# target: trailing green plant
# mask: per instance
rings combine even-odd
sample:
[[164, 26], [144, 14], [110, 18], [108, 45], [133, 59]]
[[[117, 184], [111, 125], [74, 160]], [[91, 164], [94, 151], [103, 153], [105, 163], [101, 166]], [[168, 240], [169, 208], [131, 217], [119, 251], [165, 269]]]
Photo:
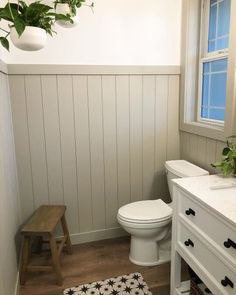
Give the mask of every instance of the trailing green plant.
[[[31, 26], [41, 28], [45, 30], [51, 37], [54, 32], [52, 28], [53, 24], [58, 20], [63, 20], [73, 22], [70, 16], [56, 13], [53, 10], [53, 8], [38, 1], [32, 3], [28, 5], [23, 1], [18, 1], [18, 3], [13, 3], [9, 2], [2, 8], [0, 8], [0, 21], [5, 20], [10, 23], [8, 24], [9, 28], [15, 27], [16, 31], [20, 37], [24, 31], [26, 26]], [[9, 50], [9, 44], [8, 37], [10, 33], [10, 30], [7, 30], [0, 27], [0, 31], [4, 32], [4, 36], [1, 36], [0, 39], [1, 44], [5, 49]]]
[[86, 4], [86, 0], [57, 0], [53, 3], [55, 4], [55, 9], [58, 3], [59, 4], [68, 4], [68, 5], [70, 9], [70, 16], [72, 17], [76, 15], [76, 13], [77, 9], [81, 7], [82, 5], [90, 7], [92, 10], [93, 11], [94, 6], [94, 2], [93, 2], [90, 4]]
[[232, 174], [233, 174], [234, 177], [236, 177], [236, 135], [232, 135], [232, 136], [227, 137], [226, 146], [223, 150], [222, 153], [222, 160], [218, 162], [214, 163], [211, 164], [211, 166], [215, 168], [219, 168], [224, 175], [226, 176]]

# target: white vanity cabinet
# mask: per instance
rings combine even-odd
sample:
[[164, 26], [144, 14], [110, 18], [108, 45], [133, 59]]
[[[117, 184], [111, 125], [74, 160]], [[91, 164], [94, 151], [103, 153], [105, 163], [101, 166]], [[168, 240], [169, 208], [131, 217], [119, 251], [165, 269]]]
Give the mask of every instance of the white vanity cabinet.
[[226, 178], [216, 175], [211, 176], [205, 176], [189, 178], [184, 178], [175, 180], [173, 200], [174, 204], [173, 213], [172, 236], [171, 278], [171, 295], [180, 294], [188, 294], [189, 286], [189, 282], [181, 282], [180, 274], [181, 272], [181, 256], [201, 279], [214, 295], [236, 295], [236, 187], [216, 189], [216, 185], [219, 186], [236, 182], [235, 178]]

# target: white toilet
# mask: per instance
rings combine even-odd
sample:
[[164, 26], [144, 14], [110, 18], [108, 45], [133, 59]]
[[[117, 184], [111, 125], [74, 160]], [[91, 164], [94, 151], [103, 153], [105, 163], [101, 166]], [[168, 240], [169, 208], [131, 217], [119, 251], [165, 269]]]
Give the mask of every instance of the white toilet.
[[[145, 200], [132, 203], [125, 205], [119, 209], [117, 217], [119, 223], [131, 236], [130, 254], [129, 257], [130, 261], [137, 265], [150, 266], [161, 264], [170, 260], [170, 235], [172, 212], [171, 203], [167, 204], [160, 199], [155, 200]], [[184, 160], [175, 160], [173, 161], [167, 161], [165, 165], [169, 190], [171, 198], [173, 198], [173, 185], [171, 180], [176, 178], [200, 176], [208, 175], [209, 172]]]

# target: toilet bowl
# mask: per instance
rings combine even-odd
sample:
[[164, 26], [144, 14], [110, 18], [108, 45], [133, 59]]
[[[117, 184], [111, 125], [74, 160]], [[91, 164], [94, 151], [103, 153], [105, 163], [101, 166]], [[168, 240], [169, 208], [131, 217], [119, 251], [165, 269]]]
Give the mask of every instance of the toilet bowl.
[[[170, 261], [170, 247], [171, 231], [172, 209], [172, 203], [167, 204], [161, 199], [157, 199], [155, 200], [147, 200], [135, 202], [122, 206], [118, 211], [117, 218], [118, 222], [124, 229], [127, 232], [131, 235], [131, 239], [129, 260], [135, 264], [145, 266], [152, 266], [161, 264]], [[208, 175], [209, 172], [186, 161], [182, 160], [177, 160], [175, 161], [167, 161], [165, 165], [167, 174], [168, 185], [171, 197], [172, 199], [172, 189], [173, 189], [171, 180], [176, 178]]]
[[172, 214], [172, 209], [160, 199], [156, 200], [135, 202], [122, 207], [119, 209], [117, 219], [120, 224], [131, 236], [130, 254], [129, 257], [130, 261], [138, 265], [148, 266], [161, 264], [169, 260], [169, 255], [164, 251], [160, 251], [158, 242], [166, 237], [170, 230]]

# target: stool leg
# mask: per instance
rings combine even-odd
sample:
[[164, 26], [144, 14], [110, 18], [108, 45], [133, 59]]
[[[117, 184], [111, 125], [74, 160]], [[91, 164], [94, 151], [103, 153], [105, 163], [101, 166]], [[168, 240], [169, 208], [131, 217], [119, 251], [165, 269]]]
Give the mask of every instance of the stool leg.
[[26, 269], [29, 261], [30, 243], [30, 237], [28, 236], [24, 236], [23, 242], [22, 257], [20, 269], [20, 284], [23, 285], [25, 284], [26, 278]]
[[50, 239], [50, 243], [52, 258], [53, 267], [55, 272], [57, 276], [57, 281], [58, 285], [62, 285], [63, 281], [63, 278], [61, 272], [59, 258], [57, 246], [56, 241], [54, 236], [51, 236]]
[[64, 214], [61, 219], [62, 228], [63, 230], [64, 236], [67, 236], [66, 242], [67, 252], [70, 254], [72, 254], [72, 246], [69, 233], [67, 224], [66, 219]]

